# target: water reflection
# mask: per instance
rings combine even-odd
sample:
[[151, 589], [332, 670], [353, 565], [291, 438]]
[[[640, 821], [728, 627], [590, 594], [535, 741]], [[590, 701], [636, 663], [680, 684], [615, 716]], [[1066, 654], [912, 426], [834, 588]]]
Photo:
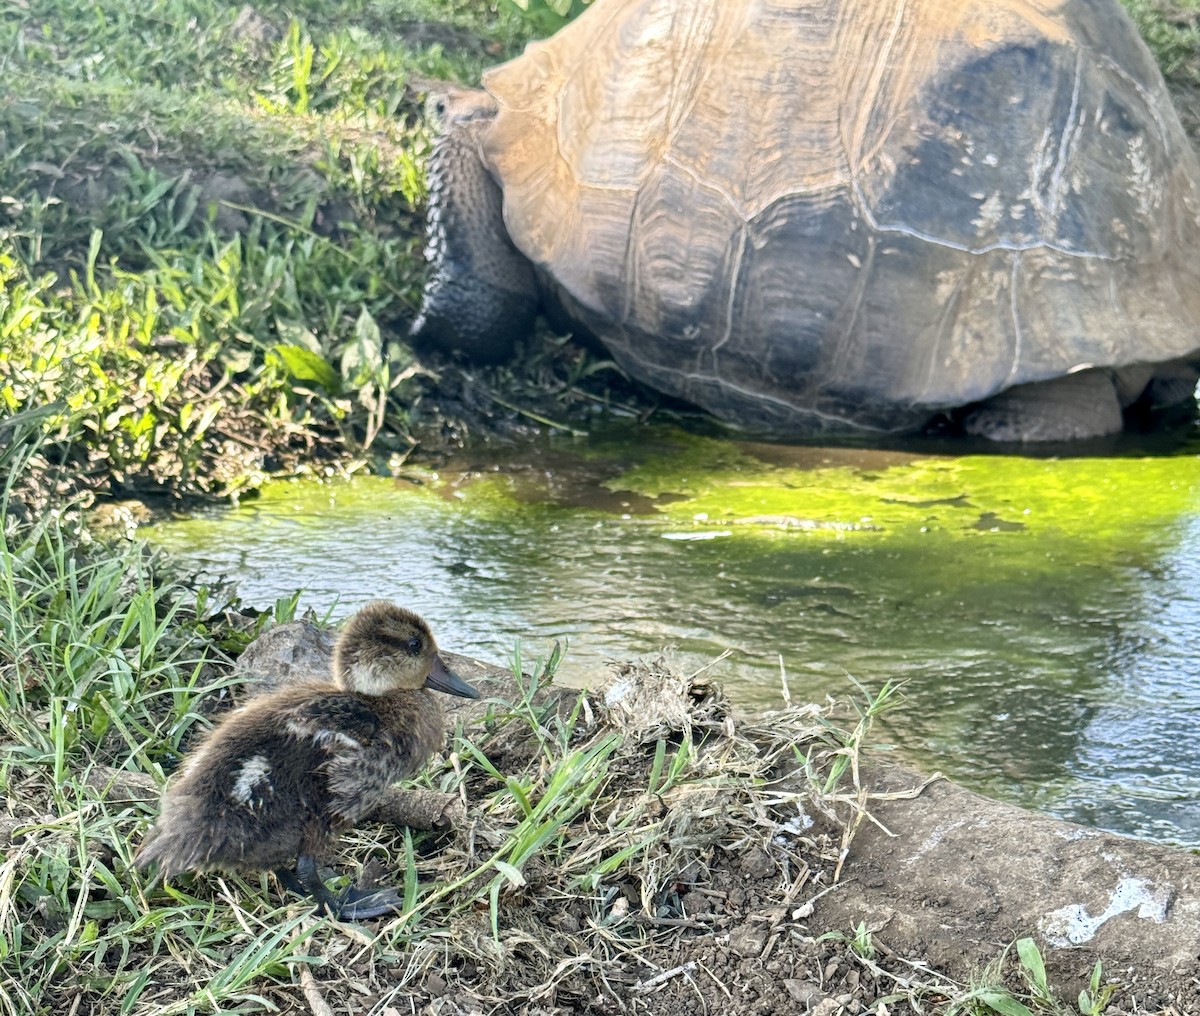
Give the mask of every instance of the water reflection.
[[1139, 576], [1137, 609], [1114, 633], [1103, 668], [1106, 676], [1104, 708], [1096, 712], [1081, 738], [1078, 752], [1068, 763], [1073, 782], [1066, 788], [1058, 809], [1064, 814], [1086, 824], [1133, 829], [1150, 838], [1175, 839], [1186, 829], [1194, 846], [1200, 829], [1200, 766], [1194, 732], [1200, 722], [1200, 692], [1197, 687], [1197, 666], [1200, 575], [1200, 518], [1193, 516], [1182, 521], [1183, 538]]
[[[504, 463], [466, 463], [431, 484], [366, 479], [351, 485], [289, 488], [234, 510], [159, 527], [153, 538], [215, 572], [232, 575], [247, 603], [264, 603], [303, 587], [303, 604], [343, 617], [371, 597], [391, 596], [426, 614], [445, 647], [504, 663], [518, 638], [529, 657], [565, 637], [571, 642], [563, 678], [594, 683], [605, 661], [674, 646], [681, 664], [700, 668], [728, 649], [717, 674], [747, 708], [779, 705], [783, 670], [795, 697], [846, 696], [850, 675], [869, 687], [905, 679], [905, 704], [885, 718], [881, 735], [925, 769], [935, 768], [988, 793], [1093, 824], [1156, 839], [1200, 845], [1200, 766], [1194, 745], [1200, 714], [1196, 669], [1200, 527], [1195, 504], [1200, 475], [1194, 457], [1180, 458], [1175, 472], [1135, 463], [1099, 470], [1099, 493], [1082, 490], [1079, 471], [1069, 463], [1035, 462], [998, 495], [936, 460], [905, 474], [914, 457], [896, 452], [789, 450], [788, 472], [761, 478], [743, 448], [707, 465], [741, 501], [729, 517], [691, 510], [702, 501], [669, 439], [659, 447], [547, 448]], [[1046, 511], [1149, 496], [1165, 482], [1181, 484], [1176, 502], [1144, 526], [1097, 517], [1060, 534], [1044, 525]], [[841, 483], [873, 492], [868, 511], [817, 510]], [[677, 470], [658, 486], [630, 473], [658, 453]], [[757, 507], [756, 488], [795, 493]]]

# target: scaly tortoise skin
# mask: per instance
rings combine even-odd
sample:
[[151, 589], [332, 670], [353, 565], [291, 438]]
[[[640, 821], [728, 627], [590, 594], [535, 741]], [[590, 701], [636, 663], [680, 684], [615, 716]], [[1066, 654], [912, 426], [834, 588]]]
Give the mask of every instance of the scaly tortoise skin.
[[595, 334], [630, 375], [740, 426], [781, 436], [919, 430], [941, 414], [953, 413], [972, 432], [1003, 440], [1066, 440], [1119, 431], [1125, 406], [1186, 400], [1194, 390], [1200, 338], [1200, 169], [1151, 56], [1115, 0], [761, 0], [597, 0], [579, 20], [484, 76], [485, 92], [446, 96], [446, 129], [430, 162], [432, 277], [415, 335], [479, 359], [501, 360], [533, 320], [534, 277], [575, 322]]

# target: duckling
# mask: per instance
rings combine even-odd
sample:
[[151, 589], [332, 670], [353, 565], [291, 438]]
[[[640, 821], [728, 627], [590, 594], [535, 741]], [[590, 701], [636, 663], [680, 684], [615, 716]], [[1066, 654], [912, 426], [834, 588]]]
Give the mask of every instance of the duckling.
[[421, 768], [444, 738], [442, 709], [428, 688], [472, 699], [479, 693], [445, 666], [427, 624], [415, 614], [386, 601], [372, 601], [352, 617], [336, 640], [332, 664], [333, 682], [306, 682], [260, 695], [224, 718], [189, 756], [180, 775], [165, 789], [159, 818], [136, 853], [135, 864], [143, 869], [156, 863], [164, 879], [188, 870], [276, 870], [286, 887], [305, 889], [330, 915], [350, 920], [374, 917], [399, 908], [401, 900], [394, 890], [331, 892], [317, 872], [316, 858], [380, 804], [392, 784]]

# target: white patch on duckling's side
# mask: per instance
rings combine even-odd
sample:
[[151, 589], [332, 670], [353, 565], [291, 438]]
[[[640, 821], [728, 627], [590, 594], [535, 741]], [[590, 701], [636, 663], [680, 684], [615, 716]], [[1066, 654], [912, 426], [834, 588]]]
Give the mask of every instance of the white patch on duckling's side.
[[333, 744], [356, 749], [363, 747], [362, 742], [341, 731], [314, 727], [295, 720], [289, 720], [287, 724], [287, 731], [298, 738], [310, 738], [319, 747], [323, 748]]
[[1136, 910], [1138, 918], [1159, 923], [1165, 922], [1169, 904], [1173, 891], [1170, 887], [1159, 886], [1146, 879], [1126, 876], [1121, 879], [1110, 895], [1108, 906], [1098, 915], [1092, 916], [1084, 906], [1077, 904], [1067, 906], [1046, 914], [1039, 922], [1039, 926], [1049, 944], [1059, 948], [1078, 946], [1090, 941], [1105, 922], [1119, 914]]
[[270, 763], [264, 755], [254, 755], [244, 763], [233, 784], [232, 793], [235, 799], [249, 806], [256, 797], [260, 800], [264, 797], [264, 793], [255, 791], [260, 784], [265, 784], [265, 793], [270, 794], [271, 787], [268, 777], [271, 771]]

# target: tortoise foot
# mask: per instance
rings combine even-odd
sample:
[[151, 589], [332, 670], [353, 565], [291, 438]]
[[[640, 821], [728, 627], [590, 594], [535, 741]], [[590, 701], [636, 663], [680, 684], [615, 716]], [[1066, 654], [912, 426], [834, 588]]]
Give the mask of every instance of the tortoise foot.
[[962, 419], [962, 426], [967, 434], [1007, 443], [1078, 441], [1120, 433], [1123, 427], [1122, 411], [1116, 387], [1108, 371], [1088, 370], [1048, 381], [1014, 386], [967, 410]]

